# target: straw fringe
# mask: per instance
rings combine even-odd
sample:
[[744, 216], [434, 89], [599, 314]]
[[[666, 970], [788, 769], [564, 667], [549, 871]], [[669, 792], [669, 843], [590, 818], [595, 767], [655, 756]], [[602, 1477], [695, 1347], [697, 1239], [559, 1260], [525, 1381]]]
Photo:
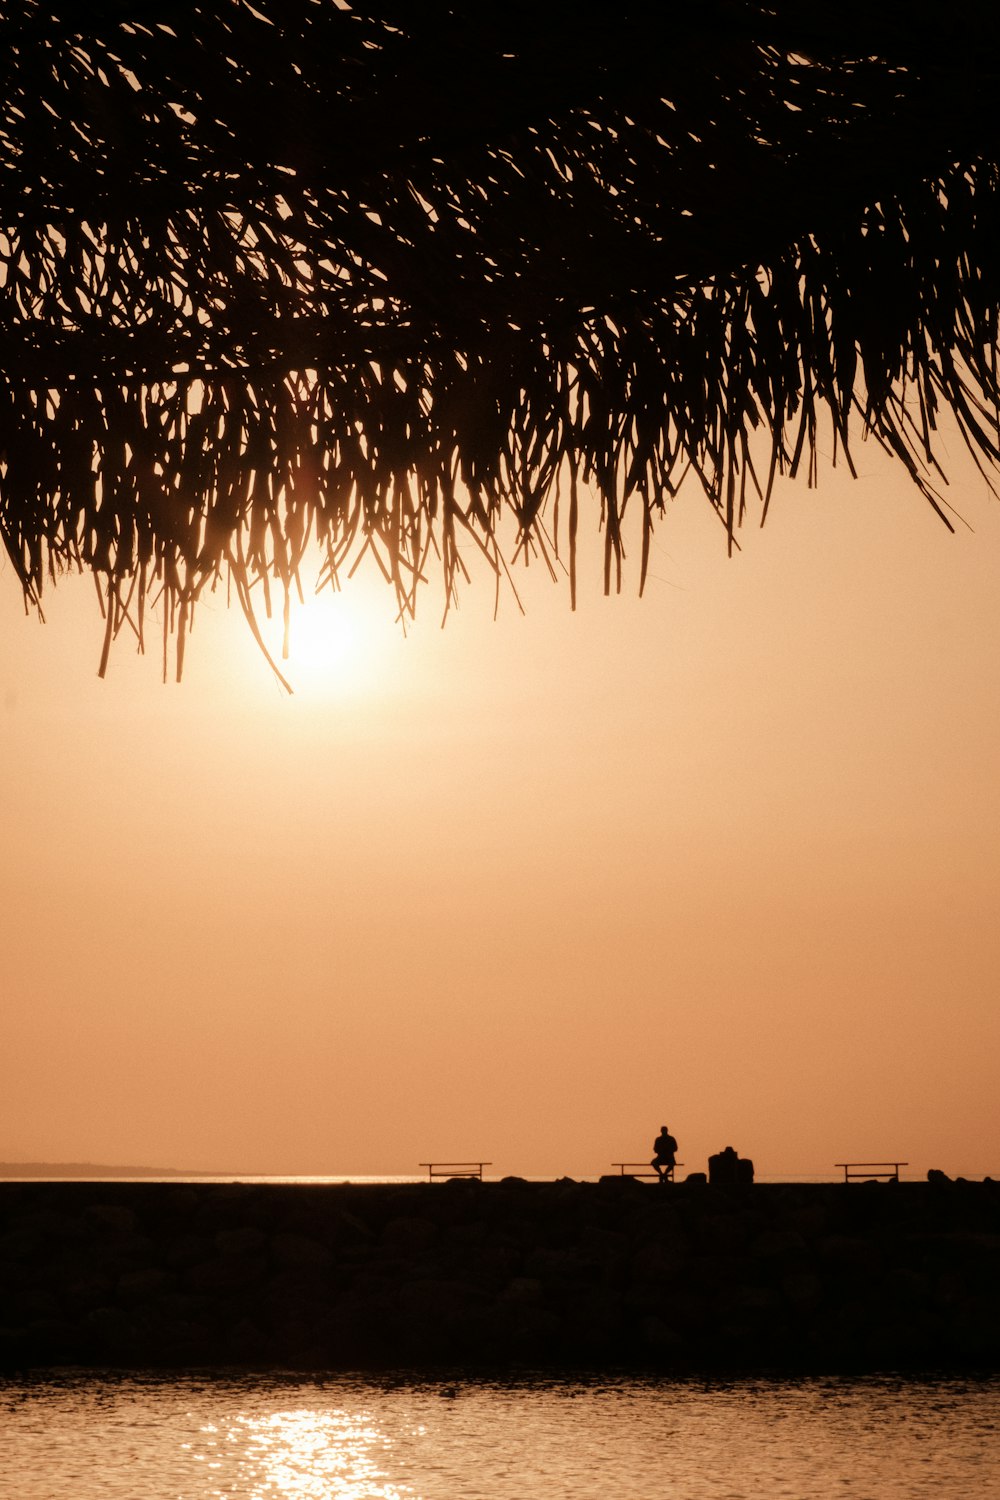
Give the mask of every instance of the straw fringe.
[[[278, 0], [90, 4], [0, 4], [4, 80], [0, 158], [0, 534], [28, 603], [38, 608], [44, 583], [68, 567], [92, 570], [107, 614], [101, 672], [123, 628], [143, 647], [145, 611], [161, 597], [179, 671], [200, 592], [226, 575], [259, 641], [253, 596], [271, 613], [273, 584], [285, 615], [311, 545], [324, 554], [321, 581], [338, 588], [363, 556], [374, 558], [408, 617], [436, 559], [446, 610], [468, 575], [469, 545], [501, 583], [514, 560], [568, 568], [574, 604], [579, 507], [592, 490], [605, 528], [604, 588], [621, 588], [629, 503], [641, 509], [640, 589], [646, 578], [652, 528], [690, 470], [723, 522], [730, 548], [750, 509], [765, 514], [777, 475], [815, 477], [825, 443], [852, 469], [851, 443], [868, 434], [900, 461], [948, 525], [935, 434], [946, 411], [987, 473], [1000, 458], [1000, 145], [994, 107], [1000, 12], [979, 0], [942, 12], [928, 0], [828, 7], [705, 0], [696, 7], [626, 0], [614, 12], [562, 0], [539, 7]], [[507, 516], [516, 524], [511, 558], [499, 546]], [[557, 501], [562, 476], [569, 481], [565, 537]]]

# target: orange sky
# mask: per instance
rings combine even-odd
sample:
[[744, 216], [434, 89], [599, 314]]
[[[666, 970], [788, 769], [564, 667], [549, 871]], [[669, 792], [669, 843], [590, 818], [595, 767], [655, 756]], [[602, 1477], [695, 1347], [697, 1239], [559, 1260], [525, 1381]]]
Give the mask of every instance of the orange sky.
[[433, 583], [405, 640], [363, 583], [332, 602], [333, 625], [356, 637], [327, 663], [293, 659], [294, 699], [278, 691], [237, 613], [213, 603], [198, 615], [182, 687], [160, 684], [156, 647], [141, 661], [121, 642], [105, 683], [96, 678], [102, 630], [89, 580], [47, 594], [48, 625], [25, 621], [12, 569], [0, 572], [4, 943], [0, 1021], [0, 1160], [83, 1160], [276, 1173], [411, 1172], [427, 1158], [490, 1158], [495, 1174], [596, 1176], [617, 1159], [644, 1159], [660, 1123], [670, 1124], [689, 1170], [730, 1142], [766, 1176], [827, 1174], [839, 1159], [908, 1158], [910, 1171], [1000, 1175], [998, 1048], [1000, 505], [969, 479], [951, 497], [973, 528], [951, 537], [901, 477], [866, 447], [861, 482], [825, 475], [818, 492], [782, 487], [763, 532], [747, 528], [742, 557], [726, 560], [722, 530], [692, 492], [659, 528], [647, 598], [636, 600], [637, 555], [622, 598], [603, 600], [597, 558], [581, 562], [581, 610], [538, 569], [523, 580], [527, 619], [506, 598], [494, 623], [492, 587], [481, 577], [443, 631]]

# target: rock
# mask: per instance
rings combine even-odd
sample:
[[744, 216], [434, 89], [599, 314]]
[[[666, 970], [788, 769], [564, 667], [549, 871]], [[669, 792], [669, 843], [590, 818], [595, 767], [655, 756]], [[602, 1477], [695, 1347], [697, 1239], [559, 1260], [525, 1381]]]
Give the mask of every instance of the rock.
[[124, 1273], [119, 1277], [117, 1288], [117, 1300], [124, 1305], [132, 1305], [149, 1301], [172, 1289], [176, 1282], [176, 1278], [172, 1273], [154, 1268], [147, 1268]]
[[325, 1269], [333, 1264], [333, 1253], [319, 1241], [303, 1235], [286, 1233], [279, 1233], [272, 1236], [271, 1243], [272, 1254], [277, 1265], [287, 1268], [304, 1268]]
[[632, 1256], [630, 1269], [633, 1277], [638, 1281], [646, 1281], [665, 1288], [673, 1287], [680, 1281], [686, 1257], [667, 1243], [657, 1242], [640, 1246]]
[[655, 1355], [677, 1357], [685, 1347], [683, 1337], [661, 1317], [652, 1315], [644, 1318], [641, 1322], [639, 1331], [642, 1345]]
[[227, 1331], [226, 1337], [230, 1358], [239, 1363], [254, 1363], [266, 1361], [270, 1353], [270, 1339], [250, 1317], [244, 1316], [239, 1319], [234, 1326]]
[[99, 1355], [132, 1354], [136, 1340], [136, 1326], [126, 1312], [116, 1307], [102, 1306], [87, 1312], [81, 1322], [81, 1329], [88, 1347]]
[[212, 1293], [233, 1293], [262, 1283], [266, 1268], [265, 1256], [247, 1256], [227, 1255], [217, 1257], [188, 1269], [184, 1274], [185, 1285], [197, 1292]]
[[111, 1300], [114, 1288], [114, 1280], [107, 1272], [78, 1270], [67, 1279], [60, 1288], [59, 1293], [63, 1306], [80, 1314], [90, 1308], [106, 1304]]
[[168, 1237], [164, 1245], [162, 1255], [163, 1263], [169, 1267], [181, 1269], [205, 1262], [213, 1257], [217, 1247], [207, 1237], [191, 1232]]
[[805, 1242], [801, 1234], [793, 1229], [776, 1228], [764, 1231], [753, 1240], [750, 1246], [750, 1254], [755, 1258], [769, 1260], [788, 1259], [794, 1257], [801, 1256], [805, 1249]]
[[423, 1251], [434, 1242], [438, 1235], [438, 1229], [436, 1224], [425, 1218], [400, 1217], [389, 1220], [383, 1229], [382, 1238], [383, 1243], [405, 1253], [414, 1254]]
[[783, 1276], [781, 1282], [781, 1290], [786, 1298], [798, 1312], [818, 1306], [823, 1296], [823, 1282], [815, 1272], [807, 1270], [792, 1271]]
[[121, 1235], [131, 1235], [137, 1230], [137, 1216], [135, 1210], [125, 1205], [105, 1204], [90, 1204], [85, 1211], [85, 1218], [92, 1227], [99, 1232]]
[[265, 1233], [259, 1228], [250, 1225], [237, 1228], [217, 1231], [213, 1237], [216, 1250], [223, 1255], [243, 1255], [260, 1253], [264, 1250], [267, 1240]]
[[522, 1304], [530, 1303], [536, 1304], [541, 1302], [543, 1294], [543, 1284], [541, 1280], [533, 1277], [521, 1276], [511, 1279], [503, 1293], [504, 1301]]

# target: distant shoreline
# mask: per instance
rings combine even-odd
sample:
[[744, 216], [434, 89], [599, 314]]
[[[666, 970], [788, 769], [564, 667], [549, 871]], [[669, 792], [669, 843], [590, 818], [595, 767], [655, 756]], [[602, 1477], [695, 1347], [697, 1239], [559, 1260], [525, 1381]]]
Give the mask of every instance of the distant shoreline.
[[0, 1180], [17, 1179], [41, 1179], [84, 1178], [98, 1180], [125, 1178], [193, 1178], [238, 1175], [172, 1168], [156, 1168], [144, 1166], [114, 1166], [90, 1163], [0, 1163]]
[[[98, 1183], [102, 1181], [244, 1183], [283, 1185], [304, 1184], [403, 1184], [427, 1181], [425, 1171], [386, 1173], [343, 1172], [315, 1173], [270, 1173], [192, 1169], [91, 1163], [0, 1163], [0, 1182], [87, 1181]], [[824, 1183], [842, 1180], [839, 1174], [823, 1176], [773, 1178], [764, 1176], [756, 1178], [758, 1184]], [[600, 1173], [581, 1177], [515, 1175], [511, 1180], [550, 1184], [559, 1181], [598, 1182]], [[496, 1178], [484, 1178], [484, 1181], [503, 1181], [499, 1173]]]

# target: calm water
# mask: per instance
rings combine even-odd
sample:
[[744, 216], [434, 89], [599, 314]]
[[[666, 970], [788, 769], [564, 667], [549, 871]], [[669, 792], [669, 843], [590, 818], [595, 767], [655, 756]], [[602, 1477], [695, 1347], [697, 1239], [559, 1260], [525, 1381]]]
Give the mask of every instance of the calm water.
[[0, 1383], [0, 1494], [21, 1500], [278, 1500], [653, 1500], [827, 1500], [974, 1500], [1000, 1494], [1000, 1379], [825, 1379], [715, 1383], [624, 1378], [597, 1382], [537, 1380], [448, 1384], [423, 1380], [99, 1377], [68, 1373]]

